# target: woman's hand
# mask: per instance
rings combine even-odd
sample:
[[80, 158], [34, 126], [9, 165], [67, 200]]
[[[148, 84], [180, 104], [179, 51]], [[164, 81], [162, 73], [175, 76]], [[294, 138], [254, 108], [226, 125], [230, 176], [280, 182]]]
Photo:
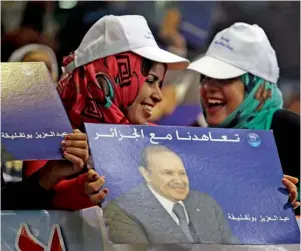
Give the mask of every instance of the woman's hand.
[[296, 201], [298, 197], [298, 193], [296, 185], [299, 181], [298, 178], [293, 177], [288, 175], [284, 175], [284, 178], [282, 180], [283, 183], [286, 187], [289, 193], [290, 200], [293, 208], [294, 209], [298, 208], [300, 206], [300, 202]]
[[66, 135], [64, 140], [62, 142], [62, 148], [64, 157], [68, 160], [73, 164], [73, 170], [63, 170], [66, 172], [66, 176], [69, 176], [78, 172], [81, 171], [87, 162], [89, 157], [89, 149], [87, 140], [87, 136], [85, 133], [81, 133], [81, 131], [75, 128], [74, 133]]
[[90, 197], [91, 202], [96, 205], [97, 204], [101, 202], [107, 195], [108, 193], [108, 189], [106, 188], [100, 190], [104, 184], [105, 182], [105, 177], [103, 176], [99, 176], [93, 169], [89, 169], [86, 182], [85, 185], [85, 189], [86, 195]]
[[69, 161], [60, 160], [56, 160], [48, 161], [45, 167], [42, 168], [39, 175], [40, 185], [46, 189], [50, 189], [60, 181], [60, 180], [72, 175], [76, 174], [82, 171], [89, 158], [89, 150], [87, 141], [87, 137], [85, 133], [81, 133], [79, 129], [75, 129], [73, 133], [66, 135], [64, 140], [62, 142], [62, 147], [64, 158]]

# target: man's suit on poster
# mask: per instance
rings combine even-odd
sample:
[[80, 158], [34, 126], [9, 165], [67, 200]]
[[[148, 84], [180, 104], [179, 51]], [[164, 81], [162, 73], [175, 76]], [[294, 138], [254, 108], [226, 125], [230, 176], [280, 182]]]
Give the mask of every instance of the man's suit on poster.
[[[142, 184], [113, 201], [109, 202], [104, 208], [104, 216], [108, 225], [109, 238], [114, 243], [150, 243], [154, 244], [167, 243], [191, 243], [178, 224], [174, 221], [170, 215], [155, 197], [146, 184]], [[189, 227], [195, 240], [193, 243], [213, 243], [234, 244], [239, 242], [233, 236], [231, 231], [220, 207], [211, 197], [206, 194], [195, 191], [190, 191], [187, 197], [183, 202], [189, 217]]]

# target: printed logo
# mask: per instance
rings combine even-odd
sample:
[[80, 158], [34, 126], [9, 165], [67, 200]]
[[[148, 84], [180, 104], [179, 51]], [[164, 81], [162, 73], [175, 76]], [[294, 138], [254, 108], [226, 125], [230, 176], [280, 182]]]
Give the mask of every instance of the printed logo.
[[214, 44], [221, 46], [231, 51], [233, 51], [233, 47], [230, 44], [230, 39], [226, 38], [222, 36], [221, 39], [220, 37], [218, 41], [218, 38], [215, 42], [214, 40]]
[[260, 136], [255, 133], [249, 133], [247, 137], [247, 140], [250, 146], [251, 145], [253, 147], [258, 147], [261, 143], [262, 142]]

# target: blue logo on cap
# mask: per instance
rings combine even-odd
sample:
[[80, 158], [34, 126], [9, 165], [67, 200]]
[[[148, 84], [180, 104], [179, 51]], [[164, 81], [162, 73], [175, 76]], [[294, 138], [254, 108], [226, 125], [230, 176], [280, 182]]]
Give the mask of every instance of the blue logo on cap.
[[249, 133], [247, 137], [247, 140], [249, 144], [253, 147], [258, 147], [261, 143], [262, 142], [260, 136], [255, 133]]
[[233, 51], [233, 48], [230, 44], [230, 39], [228, 38], [226, 38], [222, 36], [223, 37], [219, 38], [219, 40], [214, 41], [214, 44], [225, 47], [226, 48], [232, 51]]

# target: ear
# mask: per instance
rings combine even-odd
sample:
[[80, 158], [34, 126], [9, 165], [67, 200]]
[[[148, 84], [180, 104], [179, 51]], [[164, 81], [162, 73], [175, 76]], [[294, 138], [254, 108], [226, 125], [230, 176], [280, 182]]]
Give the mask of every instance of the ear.
[[140, 173], [143, 177], [147, 183], [149, 183], [150, 179], [148, 170], [144, 167], [143, 166], [139, 166], [139, 171]]

